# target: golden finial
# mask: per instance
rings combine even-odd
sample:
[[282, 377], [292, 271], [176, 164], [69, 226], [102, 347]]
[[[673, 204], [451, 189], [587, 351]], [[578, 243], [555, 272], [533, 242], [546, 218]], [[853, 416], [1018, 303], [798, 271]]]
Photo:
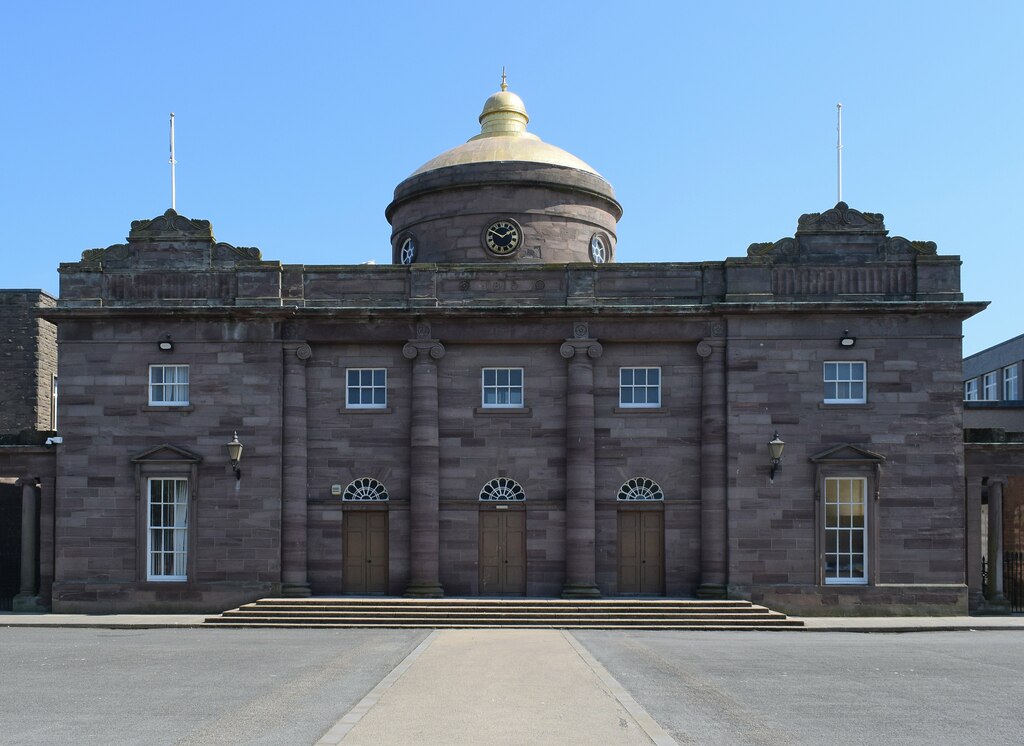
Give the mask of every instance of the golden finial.
[[500, 88], [502, 92], [507, 91], [508, 88], [506, 80], [506, 73], [505, 66], [503, 66], [502, 71], [502, 76]]

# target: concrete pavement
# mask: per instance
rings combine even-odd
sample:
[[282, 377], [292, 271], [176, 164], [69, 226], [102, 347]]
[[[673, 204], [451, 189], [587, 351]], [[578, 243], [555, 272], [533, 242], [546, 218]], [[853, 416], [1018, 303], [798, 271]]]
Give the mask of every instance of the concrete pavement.
[[[1006, 616], [898, 617], [789, 617], [804, 621], [805, 627], [780, 630], [791, 632], [828, 631], [839, 632], [908, 632], [974, 630], [1024, 630], [1024, 613]], [[57, 627], [130, 628], [150, 629], [199, 627], [209, 615], [181, 614], [64, 614], [0, 612], [0, 626]]]

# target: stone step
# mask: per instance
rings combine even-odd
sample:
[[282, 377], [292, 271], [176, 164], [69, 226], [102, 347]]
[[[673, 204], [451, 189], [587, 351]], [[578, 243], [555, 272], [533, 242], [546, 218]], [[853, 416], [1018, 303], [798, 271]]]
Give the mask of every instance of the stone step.
[[481, 612], [477, 610], [463, 610], [453, 611], [443, 610], [431, 611], [393, 610], [379, 609], [371, 611], [317, 611], [257, 608], [225, 611], [222, 616], [228, 618], [244, 618], [252, 616], [302, 618], [326, 617], [340, 619], [384, 616], [398, 619], [416, 617], [428, 617], [440, 619], [457, 619], [483, 617], [505, 620], [540, 618], [560, 619], [565, 618], [575, 618], [598, 619], [624, 617], [638, 619], [786, 619], [785, 615], [769, 611], [750, 613], [712, 612], [688, 612], [684, 614], [597, 612], [586, 613], [568, 612], [503, 611], [497, 612]]
[[451, 624], [400, 622], [392, 622], [384, 624], [368, 624], [359, 622], [319, 624], [270, 622], [255, 622], [249, 623], [236, 621], [211, 623], [210, 627], [223, 628], [280, 628], [303, 629], [347, 629], [366, 628], [399, 629], [558, 629], [623, 630], [639, 631], [650, 630], [711, 631], [777, 631], [804, 628], [802, 623], [791, 619], [789, 624], [770, 624], [735, 626], [724, 624], [681, 623], [677, 624], [645, 624], [625, 625], [580, 623], [575, 624], [523, 625], [512, 624], [508, 625], [484, 623], [478, 624]]
[[217, 626], [292, 627], [320, 628], [341, 627], [482, 628], [659, 629], [760, 629], [803, 627], [802, 622], [748, 601], [711, 601], [700, 599], [608, 599], [582, 600], [552, 599], [489, 599], [467, 598], [416, 599], [371, 597], [353, 598], [349, 597], [329, 598], [318, 597], [294, 599], [274, 598], [261, 599], [207, 619], [206, 623]]

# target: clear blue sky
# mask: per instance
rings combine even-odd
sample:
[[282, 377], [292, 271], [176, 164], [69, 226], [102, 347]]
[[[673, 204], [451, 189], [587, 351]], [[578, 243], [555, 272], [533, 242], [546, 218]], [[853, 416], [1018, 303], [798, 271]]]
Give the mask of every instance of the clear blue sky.
[[871, 2], [859, 3], [557, 2], [308, 3], [212, 2], [42, 2], [7, 3], [0, 38], [4, 106], [0, 124], [0, 286], [58, 290], [57, 264], [79, 259], [81, 250], [123, 242], [133, 219], [154, 217], [169, 207], [168, 113], [176, 112], [178, 212], [212, 221], [218, 240], [261, 248], [265, 258], [291, 263], [340, 264], [390, 260], [388, 225], [383, 214], [396, 185], [426, 160], [476, 134], [481, 103], [498, 87], [501, 65], [508, 66], [510, 87], [526, 101], [533, 132], [589, 162], [613, 184], [626, 212], [619, 226], [619, 261], [699, 261], [744, 255], [748, 244], [793, 235], [799, 214], [826, 210], [835, 203], [835, 103], [844, 103], [844, 200], [857, 209], [884, 213], [890, 234], [937, 242], [940, 253], [962, 255], [965, 298], [993, 301], [989, 309], [965, 325], [965, 354], [1024, 332], [1021, 314], [1021, 183], [1024, 176], [1023, 3]]

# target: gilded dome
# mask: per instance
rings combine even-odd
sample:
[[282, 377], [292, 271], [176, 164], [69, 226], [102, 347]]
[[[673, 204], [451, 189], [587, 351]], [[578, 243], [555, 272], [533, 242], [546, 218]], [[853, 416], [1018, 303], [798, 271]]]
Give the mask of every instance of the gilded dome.
[[443, 153], [424, 164], [410, 176], [416, 176], [425, 172], [458, 165], [505, 161], [540, 163], [575, 169], [598, 175], [594, 169], [582, 160], [562, 149], [544, 142], [526, 129], [529, 119], [524, 103], [519, 96], [508, 90], [503, 76], [501, 90], [488, 98], [479, 117], [481, 132], [465, 143]]

